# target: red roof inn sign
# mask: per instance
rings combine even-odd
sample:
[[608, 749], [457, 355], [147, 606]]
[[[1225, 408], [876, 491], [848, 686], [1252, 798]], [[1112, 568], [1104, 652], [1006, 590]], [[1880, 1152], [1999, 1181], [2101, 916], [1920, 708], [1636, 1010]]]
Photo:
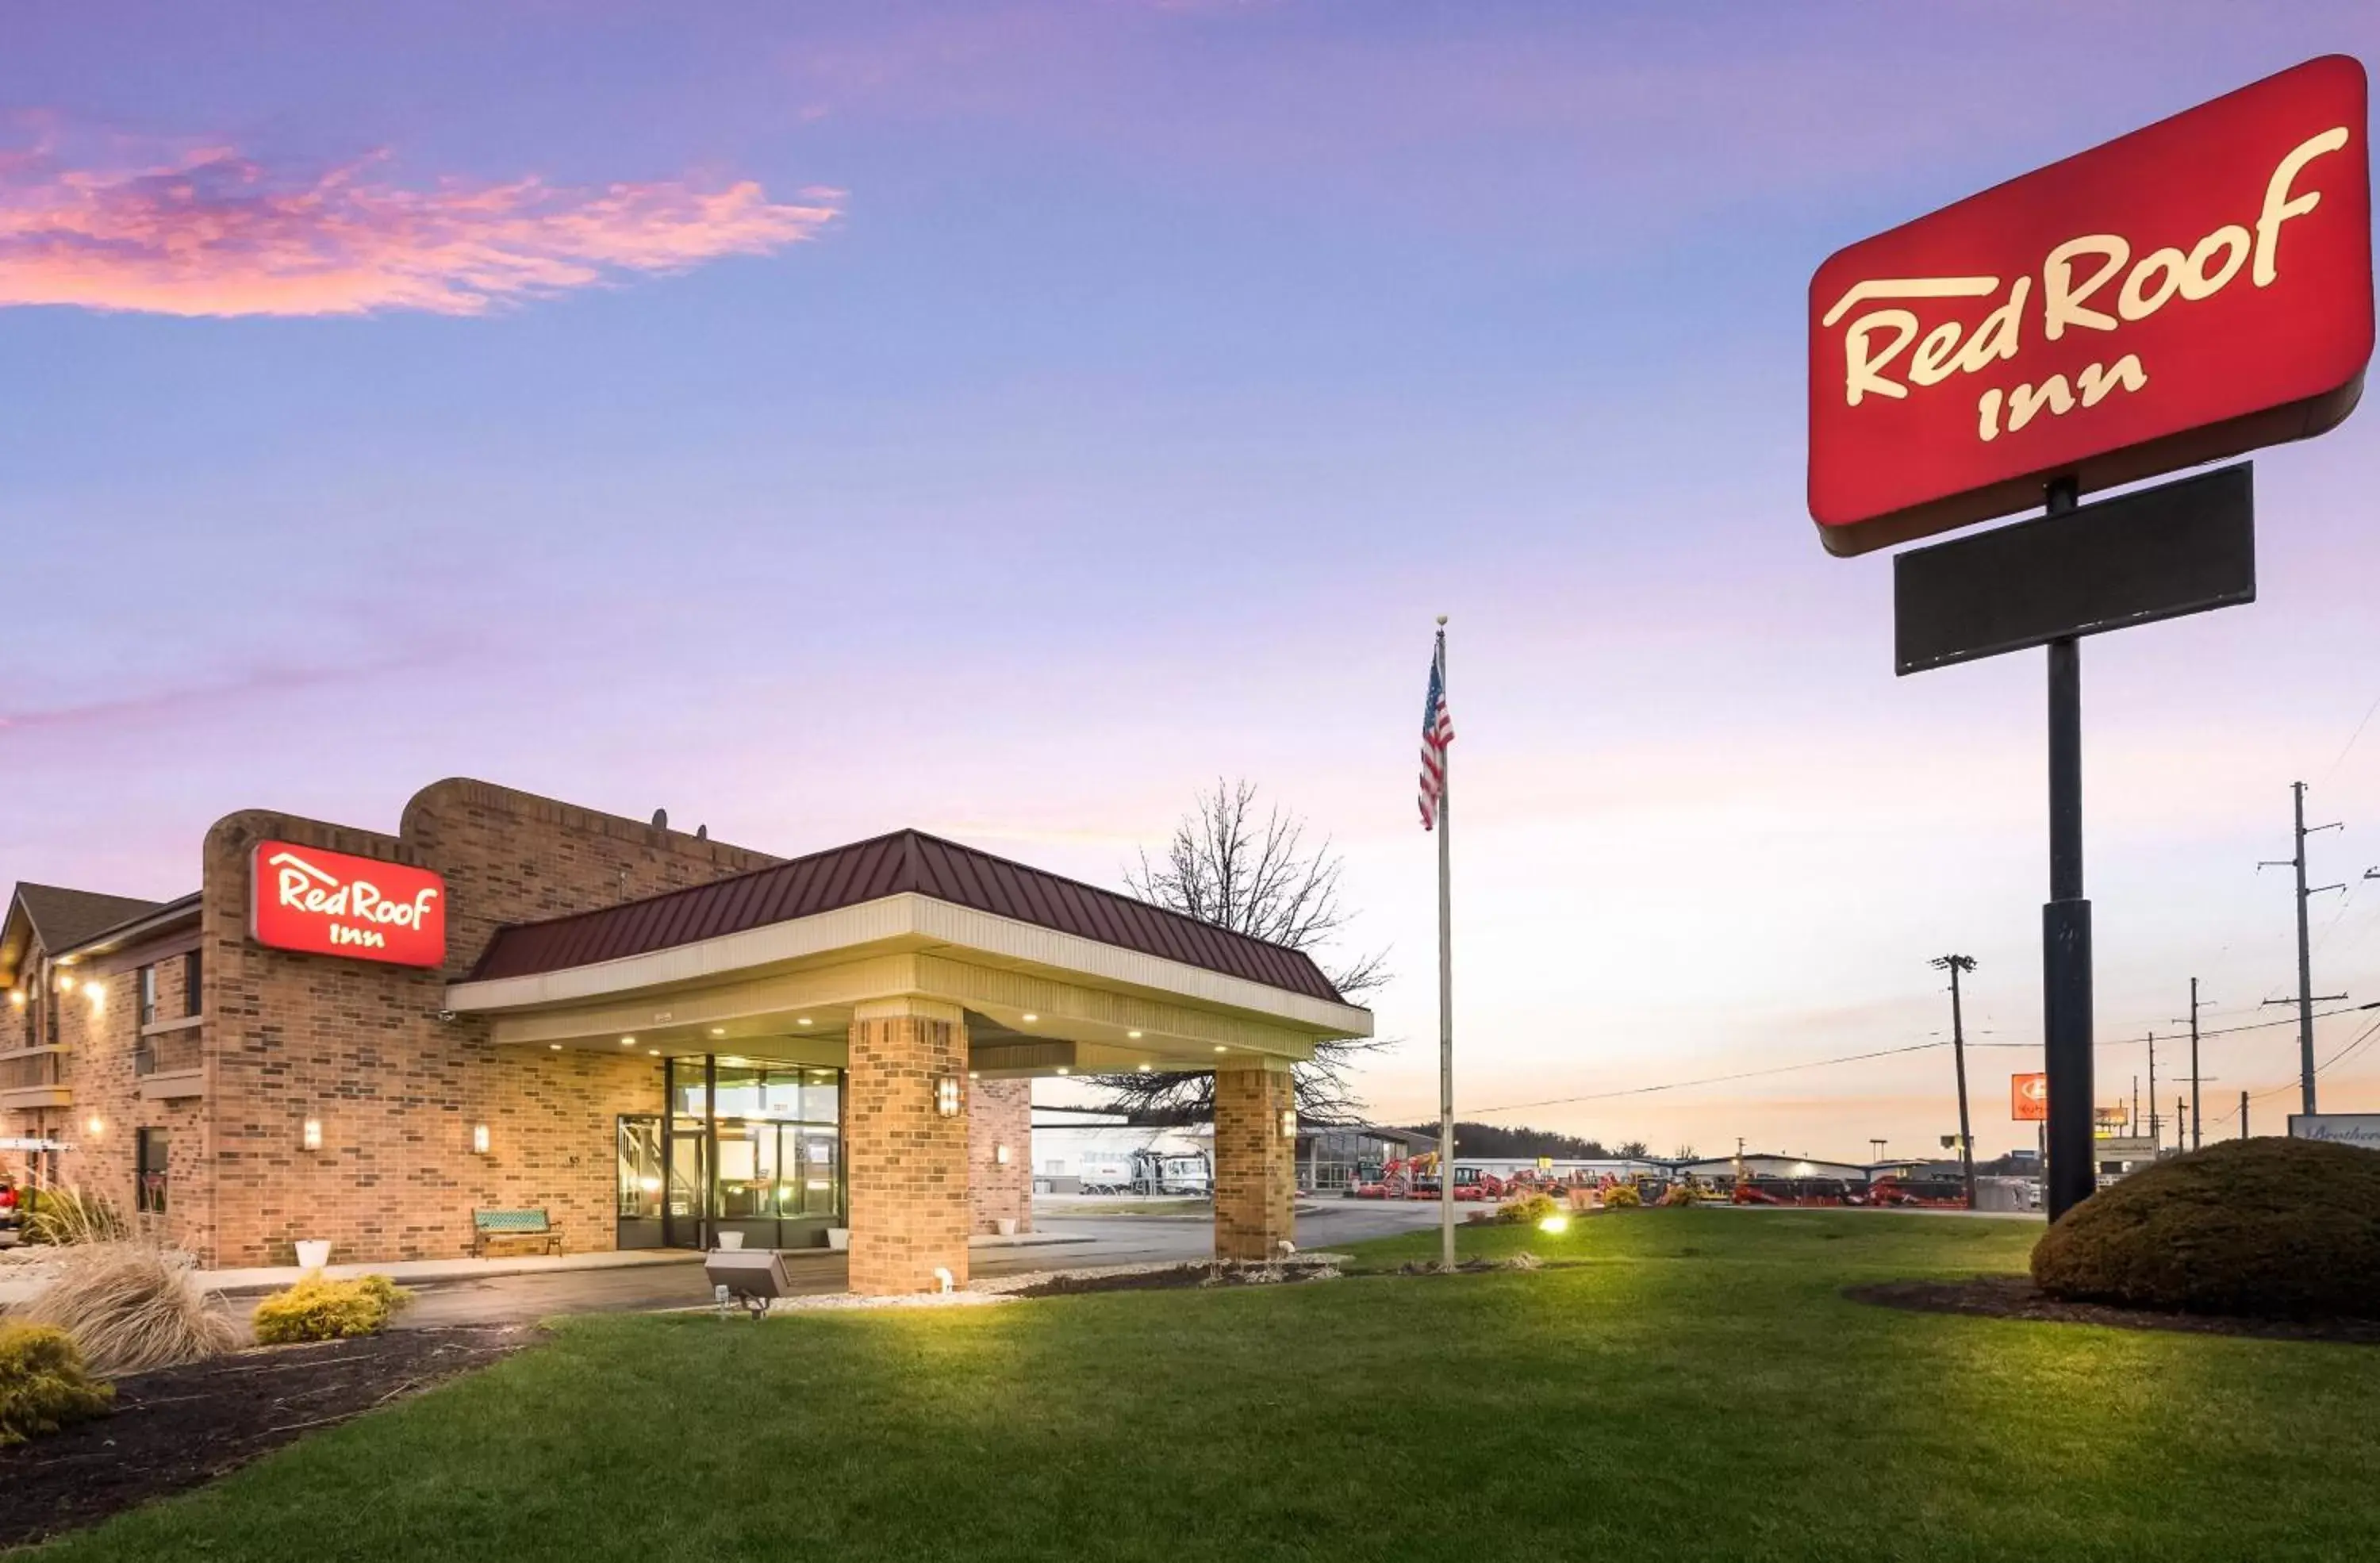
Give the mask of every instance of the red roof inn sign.
[[1850, 555], [2036, 506], [2048, 478], [2069, 475], [2085, 491], [2327, 430], [2355, 406], [2374, 342], [2366, 77], [2357, 60], [2334, 55], [2312, 61], [1837, 251], [1815, 273], [1809, 294], [1809, 509], [1830, 552]]
[[[2079, 495], [2326, 431], [2354, 409], [2374, 344], [2367, 78], [2355, 59], [2325, 55], [1845, 248], [1823, 261], [1809, 285], [1809, 510], [1830, 553], [1857, 554], [2041, 506], [2041, 516], [1900, 552], [1894, 557], [1894, 666], [1902, 675], [2036, 647], [2046, 648], [2050, 894], [2042, 910], [2044, 1072], [2012, 1082], [2012, 1116], [2046, 1121], [2046, 1202], [2054, 1221], [2095, 1190], [2092, 913], [2083, 874], [2080, 642], [2084, 636], [2255, 601], [2253, 473], [2244, 462], [2080, 505]], [[2304, 1111], [2316, 1111], [2309, 1022], [2301, 1021]]]
[[279, 949], [423, 967], [441, 966], [445, 959], [445, 885], [434, 872], [395, 863], [267, 840], [254, 847], [251, 863], [251, 930], [258, 942]]

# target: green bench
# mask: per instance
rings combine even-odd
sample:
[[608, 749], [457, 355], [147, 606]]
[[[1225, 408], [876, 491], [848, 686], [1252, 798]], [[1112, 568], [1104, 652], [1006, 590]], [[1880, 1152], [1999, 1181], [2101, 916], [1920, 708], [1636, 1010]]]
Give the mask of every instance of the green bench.
[[480, 1209], [473, 1212], [473, 1256], [484, 1256], [485, 1246], [492, 1239], [524, 1238], [543, 1241], [549, 1252], [557, 1255], [562, 1252], [560, 1235], [552, 1224], [546, 1209]]

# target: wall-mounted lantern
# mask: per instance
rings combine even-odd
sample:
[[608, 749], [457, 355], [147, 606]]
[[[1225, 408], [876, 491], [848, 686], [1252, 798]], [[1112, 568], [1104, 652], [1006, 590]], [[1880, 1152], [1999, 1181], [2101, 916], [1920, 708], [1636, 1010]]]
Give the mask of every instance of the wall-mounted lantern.
[[954, 1075], [939, 1075], [934, 1078], [934, 1103], [937, 1115], [944, 1117], [954, 1117], [960, 1113], [962, 1102], [961, 1081]]
[[1012, 1147], [1005, 1144], [1000, 1144], [995, 1146], [995, 1164], [1005, 1166], [1011, 1162], [1012, 1155]]
[[322, 1123], [318, 1118], [307, 1118], [301, 1125], [301, 1149], [310, 1152], [319, 1152], [322, 1147], [323, 1141]]
[[490, 1153], [492, 1143], [491, 1129], [486, 1123], [474, 1124], [471, 1134], [471, 1145], [474, 1153], [484, 1156]]
[[86, 1132], [92, 1139], [102, 1135], [105, 1127], [103, 1120], [95, 1114], [86, 1119], [84, 1126]]
[[1295, 1140], [1297, 1130], [1297, 1115], [1294, 1109], [1282, 1109], [1279, 1115], [1279, 1131], [1281, 1137], [1286, 1140]]

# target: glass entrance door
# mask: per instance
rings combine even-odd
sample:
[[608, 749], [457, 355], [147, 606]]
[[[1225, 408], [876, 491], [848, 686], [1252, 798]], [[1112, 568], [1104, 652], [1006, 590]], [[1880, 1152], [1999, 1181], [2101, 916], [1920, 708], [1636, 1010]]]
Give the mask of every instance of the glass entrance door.
[[715, 1060], [672, 1060], [664, 1072], [670, 1114], [620, 1118], [619, 1245], [624, 1246], [707, 1247], [722, 1232], [739, 1233], [749, 1249], [825, 1247], [828, 1229], [845, 1224], [845, 1180], [841, 1131], [842, 1073], [833, 1069], [717, 1063]]
[[663, 1187], [661, 1121], [658, 1115], [622, 1115], [617, 1121], [617, 1184], [615, 1245], [623, 1250], [664, 1247], [662, 1215]]

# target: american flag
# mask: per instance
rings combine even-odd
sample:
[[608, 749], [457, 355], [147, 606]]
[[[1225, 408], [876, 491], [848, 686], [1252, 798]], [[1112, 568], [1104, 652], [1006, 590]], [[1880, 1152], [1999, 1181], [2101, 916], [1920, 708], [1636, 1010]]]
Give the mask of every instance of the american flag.
[[1455, 736], [1446, 699], [1444, 675], [1444, 637], [1441, 630], [1431, 662], [1421, 736], [1421, 768], [1419, 786], [1419, 810], [1424, 830], [1434, 830], [1445, 787], [1446, 749]]

